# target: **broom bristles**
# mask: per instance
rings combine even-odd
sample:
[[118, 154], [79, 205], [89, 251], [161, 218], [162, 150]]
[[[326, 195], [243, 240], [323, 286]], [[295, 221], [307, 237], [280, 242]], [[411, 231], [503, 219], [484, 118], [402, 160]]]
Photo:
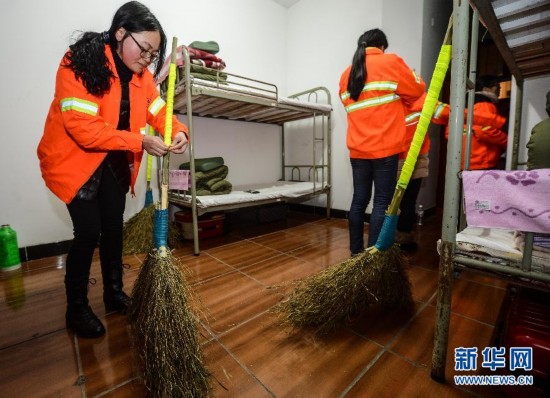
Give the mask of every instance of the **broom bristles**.
[[[148, 253], [153, 250], [154, 246], [153, 232], [154, 226], [154, 217], [155, 205], [153, 204], [144, 208], [125, 222], [123, 228], [123, 255], [137, 254], [144, 253]], [[182, 238], [181, 234], [174, 224], [170, 222], [169, 227], [168, 238], [170, 247], [175, 248], [180, 247]]]
[[128, 315], [132, 325], [134, 341], [142, 363], [144, 383], [151, 397], [207, 397], [209, 385], [208, 381], [209, 373], [204, 364], [195, 321], [190, 305], [192, 294], [183, 274], [183, 264], [168, 251], [167, 256], [162, 258], [156, 251], [148, 255], [132, 290], [132, 300]]
[[412, 309], [414, 305], [409, 281], [404, 268], [407, 260], [402, 254], [398, 246], [394, 245], [389, 250], [376, 252], [372, 254], [367, 251], [358, 256], [349, 259], [341, 263], [333, 265], [325, 270], [296, 282], [296, 287], [287, 298], [276, 306], [275, 312], [279, 313], [282, 325], [298, 328], [311, 327], [319, 333], [327, 333], [344, 323], [366, 311], [370, 307], [375, 305], [390, 308]]

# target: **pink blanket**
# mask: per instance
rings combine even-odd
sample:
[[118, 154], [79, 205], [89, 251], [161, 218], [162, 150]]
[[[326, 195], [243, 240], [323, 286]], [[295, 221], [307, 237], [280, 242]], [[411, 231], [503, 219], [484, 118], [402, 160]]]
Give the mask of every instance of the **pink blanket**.
[[464, 189], [466, 218], [469, 226], [476, 227], [503, 228], [529, 232], [550, 233], [550, 169], [539, 169], [528, 171], [480, 170], [472, 171], [466, 171], [462, 172]]

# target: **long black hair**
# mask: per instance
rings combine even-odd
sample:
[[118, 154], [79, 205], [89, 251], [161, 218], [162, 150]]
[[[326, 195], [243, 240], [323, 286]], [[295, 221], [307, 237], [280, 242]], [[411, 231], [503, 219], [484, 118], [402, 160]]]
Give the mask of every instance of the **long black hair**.
[[366, 47], [379, 47], [384, 46], [384, 50], [388, 48], [388, 42], [385, 33], [379, 29], [375, 28], [364, 33], [359, 37], [356, 50], [353, 57], [347, 89], [350, 94], [350, 97], [356, 102], [360, 94], [364, 87], [367, 77], [367, 70], [365, 60], [366, 55], [365, 52]]
[[76, 78], [81, 80], [89, 93], [100, 97], [110, 90], [111, 79], [114, 75], [110, 68], [109, 62], [104, 52], [106, 43], [110, 43], [114, 51], [116, 47], [115, 33], [121, 27], [131, 34], [146, 31], [157, 31], [160, 35], [159, 57], [156, 62], [154, 76], [157, 77], [160, 73], [165, 55], [165, 50], [167, 38], [159, 21], [146, 6], [137, 1], [130, 1], [121, 6], [114, 15], [111, 26], [107, 32], [98, 33], [94, 32], [85, 32], [70, 48], [63, 65], [69, 68], [74, 72]]

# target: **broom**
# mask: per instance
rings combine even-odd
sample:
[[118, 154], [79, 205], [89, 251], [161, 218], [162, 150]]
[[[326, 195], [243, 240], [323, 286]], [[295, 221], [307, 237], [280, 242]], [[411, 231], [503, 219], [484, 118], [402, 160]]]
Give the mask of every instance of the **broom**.
[[[147, 159], [146, 186], [145, 203], [144, 208], [124, 223], [123, 230], [123, 255], [137, 254], [142, 253], [147, 253], [153, 249], [153, 222], [155, 209], [153, 205], [153, 194], [151, 186], [152, 164], [153, 156], [146, 153]], [[174, 224], [170, 222], [169, 227], [169, 243], [174, 248], [182, 238], [181, 234]], [[147, 125], [147, 135], [154, 135], [154, 131], [152, 127]]]
[[394, 242], [400, 204], [405, 190], [409, 182], [444, 80], [452, 53], [450, 44], [452, 21], [451, 17], [422, 111], [421, 116], [392, 199], [376, 244], [359, 255], [338, 264], [333, 265], [320, 273], [297, 281], [294, 290], [281, 302], [274, 309], [280, 316], [282, 324], [293, 327], [312, 327], [319, 333], [329, 332], [340, 324], [362, 313], [372, 305], [378, 305], [384, 308], [398, 308], [409, 310], [414, 307], [409, 281], [404, 269], [407, 260], [399, 248]]
[[[154, 213], [154, 230], [155, 250], [148, 254], [135, 283], [132, 293], [132, 300], [129, 312], [135, 343], [143, 368], [144, 383], [149, 394], [154, 397], [205, 397], [208, 392], [208, 372], [203, 363], [195, 320], [189, 304], [192, 295], [182, 270], [186, 268], [172, 254], [167, 245], [168, 231], [168, 204], [169, 152], [163, 157], [161, 195], [161, 201]], [[171, 144], [173, 103], [176, 67], [175, 63], [177, 39], [173, 38], [173, 42], [167, 95], [166, 120], [164, 139], [167, 145]]]
[[[144, 209], [153, 204], [153, 195], [151, 187], [151, 183], [152, 165], [153, 157], [146, 153], [145, 156], [147, 156], [147, 160], [146, 181], [146, 189]], [[149, 125], [147, 125], [147, 135], [154, 135], [154, 129]]]

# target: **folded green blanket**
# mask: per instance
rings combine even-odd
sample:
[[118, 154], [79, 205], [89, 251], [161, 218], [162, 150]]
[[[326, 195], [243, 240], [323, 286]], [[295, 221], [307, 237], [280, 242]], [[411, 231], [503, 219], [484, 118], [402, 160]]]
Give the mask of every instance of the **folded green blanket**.
[[[217, 168], [224, 165], [224, 159], [221, 157], [211, 157], [209, 158], [203, 158], [195, 159], [195, 172], [207, 172]], [[180, 165], [179, 168], [181, 170], [190, 170], [190, 162], [185, 162]]]
[[195, 182], [198, 196], [228, 194], [232, 191], [232, 185], [229, 181], [225, 180], [228, 174], [228, 166], [223, 165], [205, 172], [201, 171], [195, 171]]
[[214, 179], [225, 179], [228, 174], [228, 167], [224, 165], [216, 168], [212, 170], [205, 172], [195, 172], [195, 182], [198, 187], [203, 187], [210, 188], [208, 185], [209, 182]]
[[191, 64], [190, 69], [191, 69], [191, 73], [194, 77], [195, 76], [199, 74], [204, 75], [210, 75], [216, 78], [217, 77], [221, 81], [226, 81], [228, 76], [227, 73], [225, 73], [215, 69], [209, 68], [199, 65]]
[[229, 181], [221, 179], [213, 179], [217, 181], [211, 181], [210, 185], [210, 189], [205, 187], [197, 188], [197, 196], [214, 195], [218, 195], [227, 194], [231, 193], [232, 189], [232, 185]]

